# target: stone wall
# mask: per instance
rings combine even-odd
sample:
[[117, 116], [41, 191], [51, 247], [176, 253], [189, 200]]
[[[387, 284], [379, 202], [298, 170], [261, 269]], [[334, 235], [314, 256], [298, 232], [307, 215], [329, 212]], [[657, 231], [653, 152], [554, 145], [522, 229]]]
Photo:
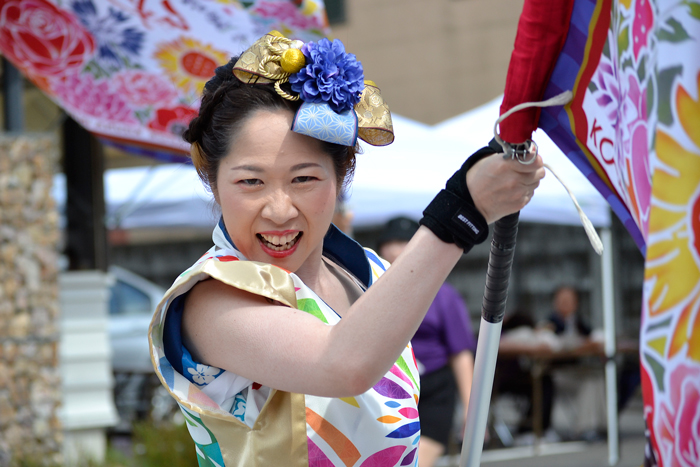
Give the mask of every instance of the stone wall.
[[59, 215], [50, 193], [57, 160], [56, 140], [48, 135], [28, 135], [18, 136], [0, 135], [0, 466], [13, 465], [24, 459], [40, 459], [44, 462], [60, 464], [62, 435], [57, 410], [61, 400], [58, 354], [59, 328], [58, 271]]

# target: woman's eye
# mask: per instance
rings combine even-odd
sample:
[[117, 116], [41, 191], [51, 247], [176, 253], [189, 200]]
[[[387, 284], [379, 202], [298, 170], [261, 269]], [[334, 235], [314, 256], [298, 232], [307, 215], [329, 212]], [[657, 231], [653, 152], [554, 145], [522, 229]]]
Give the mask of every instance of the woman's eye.
[[239, 183], [246, 186], [256, 186], [262, 183], [263, 182], [259, 179], [242, 179], [244, 180], [240, 180]]
[[299, 183], [303, 183], [311, 181], [317, 179], [316, 177], [310, 176], [299, 176], [294, 178], [293, 182]]

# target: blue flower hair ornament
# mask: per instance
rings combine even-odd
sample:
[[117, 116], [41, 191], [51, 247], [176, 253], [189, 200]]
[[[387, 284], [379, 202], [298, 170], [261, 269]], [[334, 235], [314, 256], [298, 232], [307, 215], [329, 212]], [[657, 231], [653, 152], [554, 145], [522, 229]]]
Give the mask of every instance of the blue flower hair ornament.
[[[304, 43], [291, 40], [274, 31], [259, 39], [241, 55], [233, 70], [235, 76], [245, 83], [271, 83], [284, 99], [303, 101], [295, 116], [292, 126], [293, 131], [313, 137], [317, 139], [347, 146], [354, 146], [358, 137], [370, 144], [377, 146], [390, 144], [394, 138], [390, 112], [388, 106], [382, 98], [378, 87], [371, 81], [365, 81], [362, 66], [353, 54], [347, 53], [341, 41], [336, 39], [331, 42], [324, 38], [317, 42]], [[291, 83], [292, 95], [280, 87], [287, 82]]]
[[300, 48], [306, 59], [306, 65], [298, 72], [289, 77], [292, 90], [298, 93], [304, 102], [321, 103], [327, 103], [334, 112], [341, 113], [352, 108], [360, 99], [360, 95], [364, 88], [364, 77], [362, 65], [353, 54], [346, 53], [344, 46], [340, 40], [336, 39], [332, 42], [324, 38], [316, 43], [312, 42], [305, 44]]

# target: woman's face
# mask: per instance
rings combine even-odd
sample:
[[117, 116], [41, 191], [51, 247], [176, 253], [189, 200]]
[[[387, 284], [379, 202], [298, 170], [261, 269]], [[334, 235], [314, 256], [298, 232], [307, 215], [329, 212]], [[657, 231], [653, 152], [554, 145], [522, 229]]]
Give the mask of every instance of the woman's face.
[[285, 110], [260, 110], [251, 116], [236, 135], [230, 153], [220, 163], [215, 196], [220, 205], [227, 230], [236, 247], [249, 259], [275, 264], [294, 273], [311, 257], [321, 259], [322, 242], [333, 217], [337, 193], [336, 175], [331, 157], [322, 151], [319, 140], [290, 131], [293, 114]]

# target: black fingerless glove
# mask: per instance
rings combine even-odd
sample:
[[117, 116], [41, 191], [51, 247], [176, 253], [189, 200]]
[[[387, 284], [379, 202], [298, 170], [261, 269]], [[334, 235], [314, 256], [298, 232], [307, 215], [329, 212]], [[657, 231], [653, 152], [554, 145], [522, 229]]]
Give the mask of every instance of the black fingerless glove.
[[467, 186], [466, 179], [467, 171], [477, 162], [485, 157], [503, 151], [493, 138], [488, 146], [480, 149], [470, 156], [461, 167], [446, 183], [446, 188], [440, 191], [423, 212], [423, 217], [419, 223], [430, 229], [438, 238], [447, 243], [453, 243], [462, 248], [466, 254], [475, 245], [485, 241], [489, 232], [488, 225], [485, 219], [475, 206]]

